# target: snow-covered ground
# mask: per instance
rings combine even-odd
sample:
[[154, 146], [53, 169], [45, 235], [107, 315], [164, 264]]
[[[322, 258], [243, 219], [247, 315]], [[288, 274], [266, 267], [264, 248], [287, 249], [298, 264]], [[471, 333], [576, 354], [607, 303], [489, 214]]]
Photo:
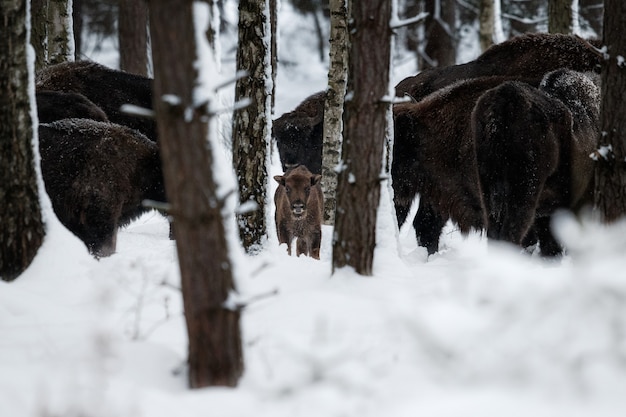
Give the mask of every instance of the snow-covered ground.
[[[327, 416], [425, 416], [622, 417], [626, 413], [626, 224], [606, 228], [564, 215], [557, 222], [557, 232], [571, 250], [562, 261], [546, 261], [506, 246], [490, 245], [477, 233], [464, 239], [449, 224], [442, 238], [442, 251], [428, 258], [425, 249], [417, 247], [412, 229], [405, 225], [398, 233], [386, 194], [380, 207], [373, 277], [362, 277], [345, 268], [331, 276], [331, 228], [324, 225], [321, 260], [291, 257], [278, 244], [272, 223], [266, 249], [254, 257], [246, 257], [237, 285], [243, 299], [253, 300], [242, 314], [245, 371], [237, 388], [187, 389], [185, 364], [187, 344], [174, 242], [168, 239], [168, 222], [156, 213], [147, 214], [119, 233], [117, 254], [98, 261], [87, 255], [84, 245], [53, 218], [48, 219], [48, 236], [32, 266], [13, 283], [0, 282], [0, 417], [87, 417], [256, 416], [260, 417]], [[281, 70], [277, 84], [277, 114], [290, 110], [305, 97], [324, 88], [325, 69], [312, 52], [299, 66]], [[281, 169], [275, 157], [272, 170]]]

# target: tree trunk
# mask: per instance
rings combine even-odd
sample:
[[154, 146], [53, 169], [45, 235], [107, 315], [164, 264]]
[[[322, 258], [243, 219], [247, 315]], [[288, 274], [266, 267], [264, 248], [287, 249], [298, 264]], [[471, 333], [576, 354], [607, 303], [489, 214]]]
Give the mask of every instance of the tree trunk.
[[424, 20], [426, 44], [424, 50], [426, 57], [424, 68], [435, 67], [442, 67], [456, 64], [456, 46], [457, 42], [454, 31], [456, 26], [456, 2], [449, 0], [425, 0], [426, 5], [425, 10], [430, 15]]
[[120, 69], [124, 71], [144, 76], [148, 76], [148, 8], [145, 0], [119, 0], [119, 13], [118, 28], [120, 63]]
[[483, 52], [491, 46], [494, 42], [494, 25], [495, 21], [494, 6], [494, 0], [480, 0], [479, 7], [479, 41], [481, 49]]
[[548, 0], [548, 31], [551, 33], [559, 33], [570, 34], [575, 33], [574, 31], [578, 17], [578, 0]]
[[72, 0], [49, 0], [48, 18], [49, 22], [48, 33], [48, 60], [49, 64], [56, 64], [74, 60], [74, 45], [72, 15]]
[[33, 88], [34, 74], [29, 73], [27, 57], [27, 45], [30, 40], [26, 23], [28, 19], [27, 4], [24, 0], [0, 0], [0, 110], [0, 179], [0, 278], [7, 281], [13, 280], [23, 272], [31, 263], [43, 241], [44, 235], [34, 157], [33, 123], [31, 117], [30, 89]]
[[387, 0], [359, 0], [352, 2], [348, 8], [351, 12], [350, 25], [350, 47], [348, 85], [345, 104], [342, 156], [343, 166], [338, 178], [335, 230], [333, 241], [333, 270], [350, 265], [360, 275], [371, 275], [376, 238], [375, 234], [377, 210], [380, 202], [380, 182], [387, 123], [389, 80], [391, 31], [389, 25], [391, 14], [391, 3]]
[[269, 0], [271, 42], [271, 76], [272, 80], [271, 103], [271, 114], [273, 115], [275, 111], [276, 82], [278, 65], [277, 24], [278, 7], [277, 0]]
[[206, 111], [194, 99], [194, 93], [199, 87], [197, 81], [201, 71], [210, 71], [212, 68], [197, 68], [198, 61], [194, 17], [197, 10], [191, 0], [150, 0], [151, 32], [154, 68], [154, 101], [165, 178], [166, 192], [176, 226], [174, 230], [180, 266], [185, 315], [189, 339], [189, 384], [194, 388], [214, 385], [235, 386], [243, 370], [242, 351], [238, 311], [228, 308], [225, 303], [230, 293], [235, 290], [232, 265], [229, 255], [229, 246], [225, 234], [224, 215], [232, 221], [233, 213], [223, 213], [224, 196], [218, 194], [213, 169], [219, 150], [215, 149], [218, 138], [209, 137]]
[[39, 71], [47, 66], [48, 60], [48, 16], [49, 0], [31, 0], [31, 43], [35, 51], [35, 72]]
[[269, 153], [271, 113], [271, 102], [270, 98], [271, 88], [270, 70], [271, 60], [271, 45], [266, 43], [270, 29], [268, 6], [268, 0], [251, 0], [239, 2], [239, 26], [237, 60], [237, 71], [245, 70], [249, 75], [238, 80], [235, 89], [235, 101], [250, 99], [252, 104], [235, 112], [233, 118], [233, 161], [239, 184], [240, 201], [246, 212], [238, 214], [240, 236], [245, 250], [250, 253], [258, 251], [267, 235], [266, 205], [267, 193], [267, 161]]
[[74, 58], [76, 61], [81, 60], [82, 44], [82, 35], [84, 19], [83, 18], [83, 0], [73, 0], [72, 7], [73, 11], [72, 15], [73, 27], [75, 51]]
[[623, 29], [626, 25], [626, 5], [623, 0], [605, 0], [604, 27], [603, 43], [607, 48], [608, 59], [602, 67], [601, 108], [601, 121], [602, 135], [600, 143], [601, 149], [597, 161], [595, 174], [596, 178], [595, 187], [595, 204], [604, 220], [608, 222], [613, 222], [626, 214], [626, 138], [626, 116], [624, 112], [626, 105], [626, 63], [624, 59], [626, 55], [626, 38], [623, 34]]
[[330, 26], [331, 24], [328, 83], [324, 112], [323, 145], [322, 178], [321, 183], [324, 194], [324, 224], [333, 225], [335, 217], [337, 178], [336, 168], [339, 163], [342, 139], [342, 118], [348, 71], [348, 48], [347, 13], [346, 0], [330, 0]]

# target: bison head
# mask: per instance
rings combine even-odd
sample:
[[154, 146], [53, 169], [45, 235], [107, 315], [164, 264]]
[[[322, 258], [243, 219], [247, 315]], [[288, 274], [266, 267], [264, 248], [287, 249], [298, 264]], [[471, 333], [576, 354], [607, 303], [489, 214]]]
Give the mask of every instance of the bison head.
[[294, 217], [299, 218], [303, 216], [306, 212], [310, 194], [311, 194], [311, 188], [319, 184], [321, 180], [321, 175], [317, 174], [313, 174], [303, 165], [299, 165], [289, 170], [283, 175], [277, 175], [273, 177], [284, 189], [285, 194], [289, 203], [290, 210]]

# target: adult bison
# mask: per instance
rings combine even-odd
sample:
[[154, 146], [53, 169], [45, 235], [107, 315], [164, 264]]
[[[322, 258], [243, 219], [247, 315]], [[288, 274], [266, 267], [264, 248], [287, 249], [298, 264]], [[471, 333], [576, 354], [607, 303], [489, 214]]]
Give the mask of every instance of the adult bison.
[[311, 173], [304, 165], [299, 165], [288, 170], [282, 175], [273, 176], [279, 185], [276, 190], [274, 199], [276, 207], [275, 217], [276, 227], [279, 243], [286, 243], [288, 252], [291, 256], [291, 243], [296, 238], [296, 250], [298, 256], [302, 254], [310, 256], [316, 259], [320, 259], [321, 231], [321, 226], [323, 206], [323, 195], [320, 183], [321, 175]]
[[38, 90], [36, 93], [36, 98], [38, 117], [40, 123], [49, 123], [58, 120], [69, 118], [85, 118], [98, 121], [108, 121], [108, 118], [101, 108], [81, 94], [68, 92], [45, 90]]
[[98, 257], [111, 255], [115, 251], [117, 230], [149, 210], [141, 204], [145, 200], [165, 201], [165, 192], [159, 151], [156, 144], [137, 131], [121, 125], [84, 119], [65, 119], [51, 123], [39, 125], [39, 142], [42, 173], [46, 190], [51, 200], [54, 211], [62, 224], [83, 241], [91, 254]]
[[548, 72], [561, 68], [568, 68], [579, 72], [594, 71], [599, 72], [602, 59], [602, 55], [594, 45], [594, 41], [588, 41], [574, 35], [539, 33], [528, 33], [513, 38], [502, 43], [493, 45], [475, 60], [462, 64], [425, 70], [414, 76], [408, 77], [396, 85], [396, 96], [410, 95], [414, 100], [420, 100], [432, 92], [463, 79], [498, 75], [525, 78], [540, 78]]
[[[487, 224], [486, 214], [478, 176], [477, 158], [471, 130], [471, 115], [474, 104], [484, 92], [510, 79], [502, 77], [481, 77], [460, 82], [439, 90], [419, 102], [394, 105], [394, 144], [391, 170], [395, 209], [399, 227], [405, 222], [414, 199], [419, 194], [420, 198], [419, 207], [413, 222], [418, 244], [427, 248], [429, 255], [438, 250], [440, 234], [445, 223], [450, 218], [457, 223], [462, 233], [467, 234], [471, 229], [482, 230]], [[540, 80], [530, 80], [535, 86]]]
[[326, 92], [319, 92], [308, 97], [292, 111], [285, 113], [273, 122], [272, 134], [276, 141], [283, 171], [299, 164], [305, 165], [312, 173], [321, 174], [324, 108]]
[[502, 240], [523, 246], [531, 237], [538, 240], [542, 256], [554, 256], [561, 253], [562, 249], [551, 232], [550, 219], [556, 209], [577, 209], [591, 201], [592, 191], [591, 182], [593, 167], [589, 155], [597, 147], [598, 136], [599, 90], [589, 78], [575, 71], [561, 69], [546, 75], [538, 89], [519, 82], [506, 82], [486, 92], [477, 102], [472, 115], [472, 125], [478, 163], [480, 183], [488, 216], [487, 236], [491, 239]]
[[94, 103], [104, 111], [111, 122], [130, 127], [138, 130], [152, 140], [156, 142], [156, 125], [154, 119], [128, 114], [122, 111], [121, 107], [126, 104], [130, 104], [149, 109], [153, 108], [152, 99], [153, 83], [151, 79], [122, 71], [109, 68], [94, 62], [86, 61], [75, 61], [56, 64], [39, 71], [36, 75], [36, 90], [50, 90], [76, 93], [81, 94]]

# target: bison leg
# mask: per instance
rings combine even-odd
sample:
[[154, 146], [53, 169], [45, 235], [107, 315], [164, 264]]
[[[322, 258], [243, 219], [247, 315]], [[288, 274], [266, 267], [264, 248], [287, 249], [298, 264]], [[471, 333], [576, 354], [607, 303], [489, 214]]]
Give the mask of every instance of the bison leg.
[[310, 256], [314, 258], [319, 260], [320, 258], [321, 236], [321, 228], [320, 230], [316, 230], [311, 233], [310, 242]]
[[540, 217], [536, 219], [536, 232], [539, 242], [540, 252], [543, 257], [553, 257], [561, 255], [563, 250], [561, 246], [552, 233], [550, 225], [551, 218], [549, 215], [544, 217]]
[[283, 243], [287, 244], [287, 252], [290, 256], [291, 254], [291, 242], [292, 240], [291, 235], [287, 226], [287, 223], [283, 221], [284, 222], [280, 222], [277, 226], [277, 232], [279, 244], [283, 244]]
[[296, 246], [296, 253], [298, 257], [302, 254], [309, 256], [309, 244], [308, 239], [302, 237], [298, 237], [297, 239]]
[[428, 254], [430, 255], [438, 251], [440, 235], [447, 219], [443, 219], [432, 207], [430, 204], [424, 202], [424, 198], [420, 198], [420, 201], [417, 213], [413, 221], [413, 226], [415, 230], [418, 245], [426, 247]]

